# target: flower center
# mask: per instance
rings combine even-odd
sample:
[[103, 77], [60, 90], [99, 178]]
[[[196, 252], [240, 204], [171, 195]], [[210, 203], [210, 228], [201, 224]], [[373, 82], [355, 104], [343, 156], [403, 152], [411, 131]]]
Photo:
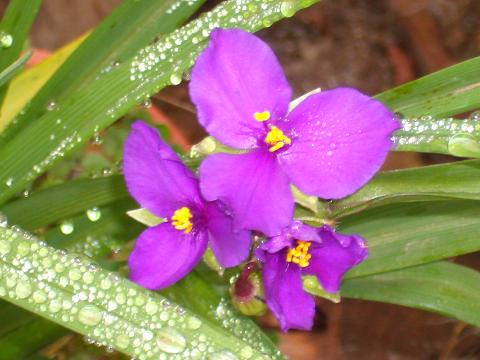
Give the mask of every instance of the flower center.
[[191, 221], [189, 220], [191, 220], [193, 216], [191, 213], [190, 209], [187, 207], [183, 207], [181, 208], [176, 210], [171, 218], [172, 225], [175, 229], [180, 230], [184, 230], [184, 233], [187, 234], [191, 232], [193, 225]]
[[309, 261], [312, 256], [308, 252], [310, 245], [311, 247], [311, 242], [302, 241], [298, 240], [295, 248], [289, 249], [286, 256], [286, 261], [294, 263], [298, 265], [303, 268], [309, 266]]
[[291, 139], [284, 134], [282, 130], [275, 126], [271, 126], [269, 131], [266, 136], [264, 141], [269, 145], [271, 145], [269, 149], [270, 153], [280, 149], [286, 145], [287, 144], [291, 144]]

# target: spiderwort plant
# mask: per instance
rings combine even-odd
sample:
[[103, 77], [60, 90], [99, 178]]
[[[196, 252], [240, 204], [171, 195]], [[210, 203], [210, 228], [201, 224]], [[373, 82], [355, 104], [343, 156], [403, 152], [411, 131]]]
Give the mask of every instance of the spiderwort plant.
[[228, 146], [246, 151], [242, 154], [215, 154], [207, 157], [200, 167], [200, 184], [203, 196], [210, 201], [221, 200], [233, 210], [235, 229], [259, 230], [269, 236], [278, 235], [292, 220], [294, 205], [290, 184], [294, 185], [306, 194], [328, 199], [337, 199], [347, 196], [362, 186], [379, 170], [392, 144], [390, 136], [399, 126], [392, 113], [382, 104], [353, 89], [343, 88], [323, 92], [309, 96], [289, 113], [292, 92], [278, 61], [270, 48], [257, 37], [239, 29], [216, 29], [212, 33], [208, 46], [199, 56], [193, 68], [190, 85], [191, 100], [196, 104], [199, 121], [211, 135]]
[[365, 242], [359, 235], [345, 235], [337, 233], [326, 224], [321, 228], [314, 228], [294, 220], [289, 226], [282, 230], [281, 234], [270, 238], [256, 250], [256, 255], [263, 264], [262, 274], [265, 294], [267, 305], [277, 318], [283, 331], [293, 328], [308, 330], [312, 328], [315, 309], [314, 299], [303, 290], [301, 275], [315, 275], [325, 291], [332, 293], [338, 292], [343, 274], [366, 258], [368, 253]]
[[168, 219], [163, 223], [146, 229], [137, 240], [128, 262], [131, 280], [149, 289], [156, 290], [169, 286], [188, 274], [199, 261], [209, 243], [220, 264], [225, 267], [236, 266], [247, 257], [250, 249], [250, 232], [244, 230], [232, 231], [232, 219], [224, 205], [218, 201], [206, 202], [200, 194], [198, 181], [193, 174], [180, 160], [170, 147], [162, 141], [157, 131], [138, 120], [132, 126], [132, 130], [127, 139], [124, 146], [123, 172], [128, 190], [141, 206], [147, 209], [156, 216]]

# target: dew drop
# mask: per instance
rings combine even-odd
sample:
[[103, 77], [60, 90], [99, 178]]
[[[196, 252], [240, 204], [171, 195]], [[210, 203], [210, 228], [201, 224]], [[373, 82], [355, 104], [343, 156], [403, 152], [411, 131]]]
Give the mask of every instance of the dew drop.
[[159, 348], [163, 351], [171, 354], [180, 353], [184, 351], [186, 347], [186, 341], [184, 337], [176, 330], [172, 328], [164, 328], [157, 331], [156, 336], [156, 342]]
[[240, 356], [244, 359], [250, 359], [253, 355], [253, 351], [251, 347], [247, 346], [243, 348], [242, 348], [240, 352]]
[[179, 75], [174, 73], [170, 75], [170, 83], [173, 85], [179, 85], [181, 83], [182, 79], [183, 78]]
[[32, 298], [35, 303], [41, 304], [47, 301], [47, 294], [42, 290], [38, 290], [33, 293]]
[[476, 157], [476, 158], [480, 157], [480, 143], [476, 139], [471, 136], [467, 134], [458, 134], [450, 139], [448, 142], [448, 149], [451, 154], [456, 156], [463, 157]]
[[32, 292], [32, 288], [30, 283], [28, 282], [21, 282], [19, 283], [18, 283], [15, 289], [15, 295], [20, 299], [25, 299], [30, 296]]
[[200, 320], [197, 318], [193, 316], [190, 316], [187, 322], [188, 327], [193, 330], [195, 330], [199, 329], [202, 324]]
[[14, 179], [11, 177], [9, 177], [6, 181], [5, 183], [7, 187], [11, 187], [13, 183]]
[[10, 243], [4, 240], [0, 240], [0, 255], [6, 255], [10, 252], [11, 248], [11, 247]]
[[13, 36], [8, 33], [4, 31], [0, 31], [0, 46], [3, 48], [8, 48], [12, 46], [13, 42]]
[[292, 17], [295, 13], [295, 2], [292, 0], [284, 0], [281, 5], [280, 8], [281, 13], [286, 17]]
[[121, 334], [116, 337], [116, 344], [120, 349], [124, 349], [128, 347], [130, 342], [130, 340], [127, 335]]
[[101, 212], [97, 207], [93, 207], [93, 208], [87, 210], [86, 213], [87, 217], [90, 221], [94, 222], [98, 221], [101, 217]]
[[60, 225], [60, 229], [63, 234], [68, 235], [73, 233], [74, 229], [74, 225], [72, 221], [65, 221]]
[[145, 310], [148, 315], [153, 315], [157, 313], [158, 309], [158, 305], [156, 303], [152, 302], [147, 302], [147, 304], [145, 306]]
[[46, 107], [47, 111], [51, 111], [55, 110], [55, 109], [57, 105], [55, 101], [50, 101], [48, 102]]
[[101, 310], [97, 307], [93, 305], [87, 305], [85, 306], [79, 310], [77, 317], [79, 321], [85, 325], [90, 326], [94, 326], [100, 323], [102, 319], [102, 314]]

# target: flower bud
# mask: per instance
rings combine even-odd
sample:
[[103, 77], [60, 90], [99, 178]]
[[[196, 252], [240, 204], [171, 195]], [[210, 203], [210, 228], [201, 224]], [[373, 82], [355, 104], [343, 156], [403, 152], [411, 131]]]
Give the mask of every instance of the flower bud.
[[266, 306], [264, 300], [264, 293], [261, 278], [256, 269], [256, 264], [252, 262], [244, 266], [240, 273], [230, 286], [230, 292], [234, 306], [243, 314], [251, 316], [264, 314], [266, 310]]

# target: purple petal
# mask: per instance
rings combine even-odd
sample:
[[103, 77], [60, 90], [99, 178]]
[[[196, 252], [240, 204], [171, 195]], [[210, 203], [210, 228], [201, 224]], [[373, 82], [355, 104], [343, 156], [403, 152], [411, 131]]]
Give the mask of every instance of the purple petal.
[[196, 231], [186, 234], [182, 231], [177, 230], [169, 223], [164, 223], [147, 229], [140, 235], [128, 260], [128, 265], [130, 269], [130, 279], [134, 282], [150, 290], [156, 290], [167, 287], [181, 279], [191, 271], [200, 260], [207, 246], [207, 235], [205, 231]]
[[263, 265], [263, 281], [267, 305], [279, 321], [282, 331], [286, 331], [291, 328], [306, 330], [310, 330], [313, 325], [313, 320], [315, 309], [314, 299], [303, 290], [300, 268], [296, 265], [291, 264], [287, 267], [284, 251], [274, 254], [265, 253], [264, 256], [265, 261]]
[[292, 217], [294, 204], [288, 180], [272, 154], [267, 151], [258, 149], [241, 155], [215, 154], [206, 158], [200, 166], [200, 184], [203, 196], [210, 201], [219, 200], [226, 204], [232, 210], [234, 219], [234, 229], [255, 230], [260, 231], [270, 236], [278, 235], [283, 228], [289, 224]]
[[291, 134], [292, 140], [291, 146], [279, 154], [280, 163], [294, 185], [307, 194], [327, 199], [338, 199], [351, 194], [362, 186], [380, 169], [392, 144], [390, 138], [393, 131], [400, 128], [393, 114], [380, 102], [349, 88], [339, 88], [310, 96], [295, 108], [281, 127], [285, 131]]
[[222, 267], [232, 267], [237, 265], [244, 261], [248, 256], [250, 251], [251, 237], [250, 231], [241, 230], [233, 231], [233, 218], [227, 214], [218, 201], [207, 203], [206, 214], [208, 223], [207, 227], [209, 232], [210, 245], [215, 256]]
[[206, 49], [201, 53], [193, 67], [189, 89], [191, 98], [196, 106], [200, 123], [204, 126], [208, 133], [227, 145], [238, 148], [250, 148], [255, 147], [260, 138], [262, 140], [266, 132], [265, 124], [254, 119], [254, 113], [269, 110], [273, 121], [282, 117], [287, 113], [291, 95], [291, 90], [280, 65], [273, 52], [262, 40], [240, 29], [232, 29], [228, 30], [218, 29], [212, 32], [210, 41]]
[[321, 243], [322, 241], [321, 237], [319, 234], [318, 228], [312, 227], [303, 223], [300, 221], [294, 220], [287, 230], [289, 234], [293, 239], [305, 241]]
[[325, 225], [320, 231], [320, 235], [323, 241], [322, 244], [312, 244], [310, 251], [312, 256], [309, 266], [303, 269], [303, 272], [307, 274], [316, 275], [324, 290], [331, 293], [335, 293], [339, 290], [340, 284], [343, 276], [349, 269], [358, 264], [366, 258], [368, 254], [364, 239], [357, 235], [345, 235], [336, 233]]
[[128, 190], [140, 205], [160, 217], [169, 217], [177, 209], [190, 203], [202, 204], [201, 196], [199, 192], [198, 181], [191, 172], [180, 160], [170, 147], [162, 141], [157, 131], [153, 128], [140, 121], [135, 121], [132, 126], [132, 130], [125, 141], [123, 157], [123, 172]]

